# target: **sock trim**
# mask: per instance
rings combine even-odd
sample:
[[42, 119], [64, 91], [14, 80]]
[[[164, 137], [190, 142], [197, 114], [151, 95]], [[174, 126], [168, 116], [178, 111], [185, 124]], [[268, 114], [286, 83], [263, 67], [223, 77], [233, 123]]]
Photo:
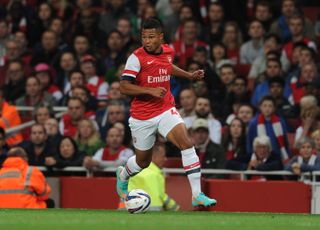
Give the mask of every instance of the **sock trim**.
[[131, 176], [132, 173], [129, 168], [127, 164], [126, 163], [125, 169], [128, 175]]
[[200, 162], [198, 162], [200, 161], [196, 162], [186, 166], [184, 166], [184, 170], [188, 170], [198, 167], [200, 167]]
[[201, 172], [201, 168], [197, 168], [195, 169], [194, 169], [184, 172], [188, 175], [193, 174], [193, 173], [197, 173]]

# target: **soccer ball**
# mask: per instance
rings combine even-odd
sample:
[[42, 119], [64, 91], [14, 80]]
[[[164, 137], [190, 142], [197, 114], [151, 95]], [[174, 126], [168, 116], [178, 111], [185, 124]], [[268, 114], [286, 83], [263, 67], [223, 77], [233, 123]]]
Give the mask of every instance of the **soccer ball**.
[[134, 189], [128, 193], [125, 203], [126, 209], [131, 213], [136, 214], [141, 213], [145, 213], [149, 208], [151, 203], [151, 199], [148, 193], [141, 189]]

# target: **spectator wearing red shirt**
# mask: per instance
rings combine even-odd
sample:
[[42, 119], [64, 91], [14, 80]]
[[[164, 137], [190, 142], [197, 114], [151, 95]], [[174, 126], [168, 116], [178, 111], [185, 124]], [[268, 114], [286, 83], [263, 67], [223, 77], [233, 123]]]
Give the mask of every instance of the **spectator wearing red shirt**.
[[230, 21], [224, 24], [224, 30], [222, 38], [222, 42], [225, 46], [228, 59], [229, 59], [236, 64], [240, 64], [240, 48], [242, 44], [243, 39], [242, 38], [242, 34], [237, 23], [234, 21]]
[[68, 110], [66, 114], [62, 116], [62, 117], [59, 123], [59, 130], [62, 135], [74, 137], [76, 134], [77, 130], [78, 122], [83, 119], [86, 118], [94, 119], [95, 116], [90, 113], [86, 114], [85, 111], [85, 105], [83, 101], [80, 98], [76, 97], [70, 97], [68, 101]]
[[53, 83], [53, 79], [51, 70], [49, 65], [45, 63], [40, 63], [36, 65], [34, 69], [35, 73], [35, 75], [39, 80], [41, 84], [41, 87], [43, 91], [48, 93], [52, 95], [53, 97], [57, 102], [62, 99], [63, 95], [59, 88], [54, 84]]
[[292, 36], [291, 41], [285, 44], [283, 48], [288, 59], [292, 62], [293, 49], [294, 43], [301, 42], [316, 51], [316, 46], [314, 42], [304, 35], [304, 18], [300, 15], [296, 14], [289, 18], [289, 29], [291, 33]]
[[301, 67], [301, 74], [299, 78], [295, 76], [292, 77], [290, 83], [290, 87], [292, 91], [292, 95], [291, 93], [289, 100], [294, 105], [300, 104], [299, 103], [302, 97], [306, 95], [308, 91], [308, 87], [313, 87], [319, 77], [315, 63], [311, 62], [307, 63]]
[[179, 24], [178, 25], [175, 29], [173, 26], [172, 31], [174, 28], [174, 36], [172, 36], [169, 38], [173, 41], [181, 40], [183, 36], [183, 25], [186, 20], [194, 17], [194, 15], [193, 10], [191, 6], [187, 4], [183, 4], [185, 5], [182, 5], [179, 11], [178, 18], [177, 22], [175, 22]]
[[209, 49], [208, 45], [204, 42], [197, 39], [198, 30], [196, 21], [193, 19], [188, 19], [184, 22], [183, 27], [183, 36], [181, 40], [178, 40], [172, 44], [172, 46], [175, 52], [175, 56], [179, 67], [184, 68], [189, 60], [191, 59], [195, 50], [197, 46], [203, 46], [207, 48], [207, 50]]
[[80, 61], [80, 67], [84, 74], [86, 79], [87, 85], [87, 87], [90, 91], [93, 96], [99, 101], [98, 105], [102, 107], [102, 106], [106, 105], [106, 103], [108, 91], [109, 86], [107, 82], [105, 82], [103, 78], [97, 75], [96, 62], [96, 58], [91, 55], [83, 55]]
[[123, 135], [121, 135], [121, 131], [117, 128], [110, 128], [108, 131], [106, 138], [106, 147], [104, 148], [99, 149], [92, 158], [87, 156], [84, 162], [85, 167], [89, 168], [90, 169], [95, 168], [99, 168], [116, 167], [122, 165], [124, 165], [127, 160], [132, 156], [134, 155], [134, 152], [123, 144]]

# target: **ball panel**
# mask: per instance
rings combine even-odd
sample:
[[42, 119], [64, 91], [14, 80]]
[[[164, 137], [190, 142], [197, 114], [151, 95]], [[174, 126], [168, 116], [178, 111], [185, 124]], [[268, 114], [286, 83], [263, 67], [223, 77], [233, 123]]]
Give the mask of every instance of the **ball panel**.
[[144, 191], [140, 189], [135, 189], [131, 191], [130, 191], [126, 199], [125, 204], [127, 210], [131, 213], [135, 213], [135, 214], [139, 213], [143, 213], [147, 211], [149, 208], [151, 203], [151, 199], [149, 195]]

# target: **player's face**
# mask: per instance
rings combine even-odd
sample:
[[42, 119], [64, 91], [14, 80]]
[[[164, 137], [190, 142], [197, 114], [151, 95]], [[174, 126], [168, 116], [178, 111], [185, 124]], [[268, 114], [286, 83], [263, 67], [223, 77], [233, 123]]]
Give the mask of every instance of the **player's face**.
[[148, 52], [153, 53], [159, 53], [161, 50], [161, 44], [163, 40], [163, 33], [160, 33], [158, 30], [154, 29], [146, 29], [142, 30], [142, 44], [143, 46]]

